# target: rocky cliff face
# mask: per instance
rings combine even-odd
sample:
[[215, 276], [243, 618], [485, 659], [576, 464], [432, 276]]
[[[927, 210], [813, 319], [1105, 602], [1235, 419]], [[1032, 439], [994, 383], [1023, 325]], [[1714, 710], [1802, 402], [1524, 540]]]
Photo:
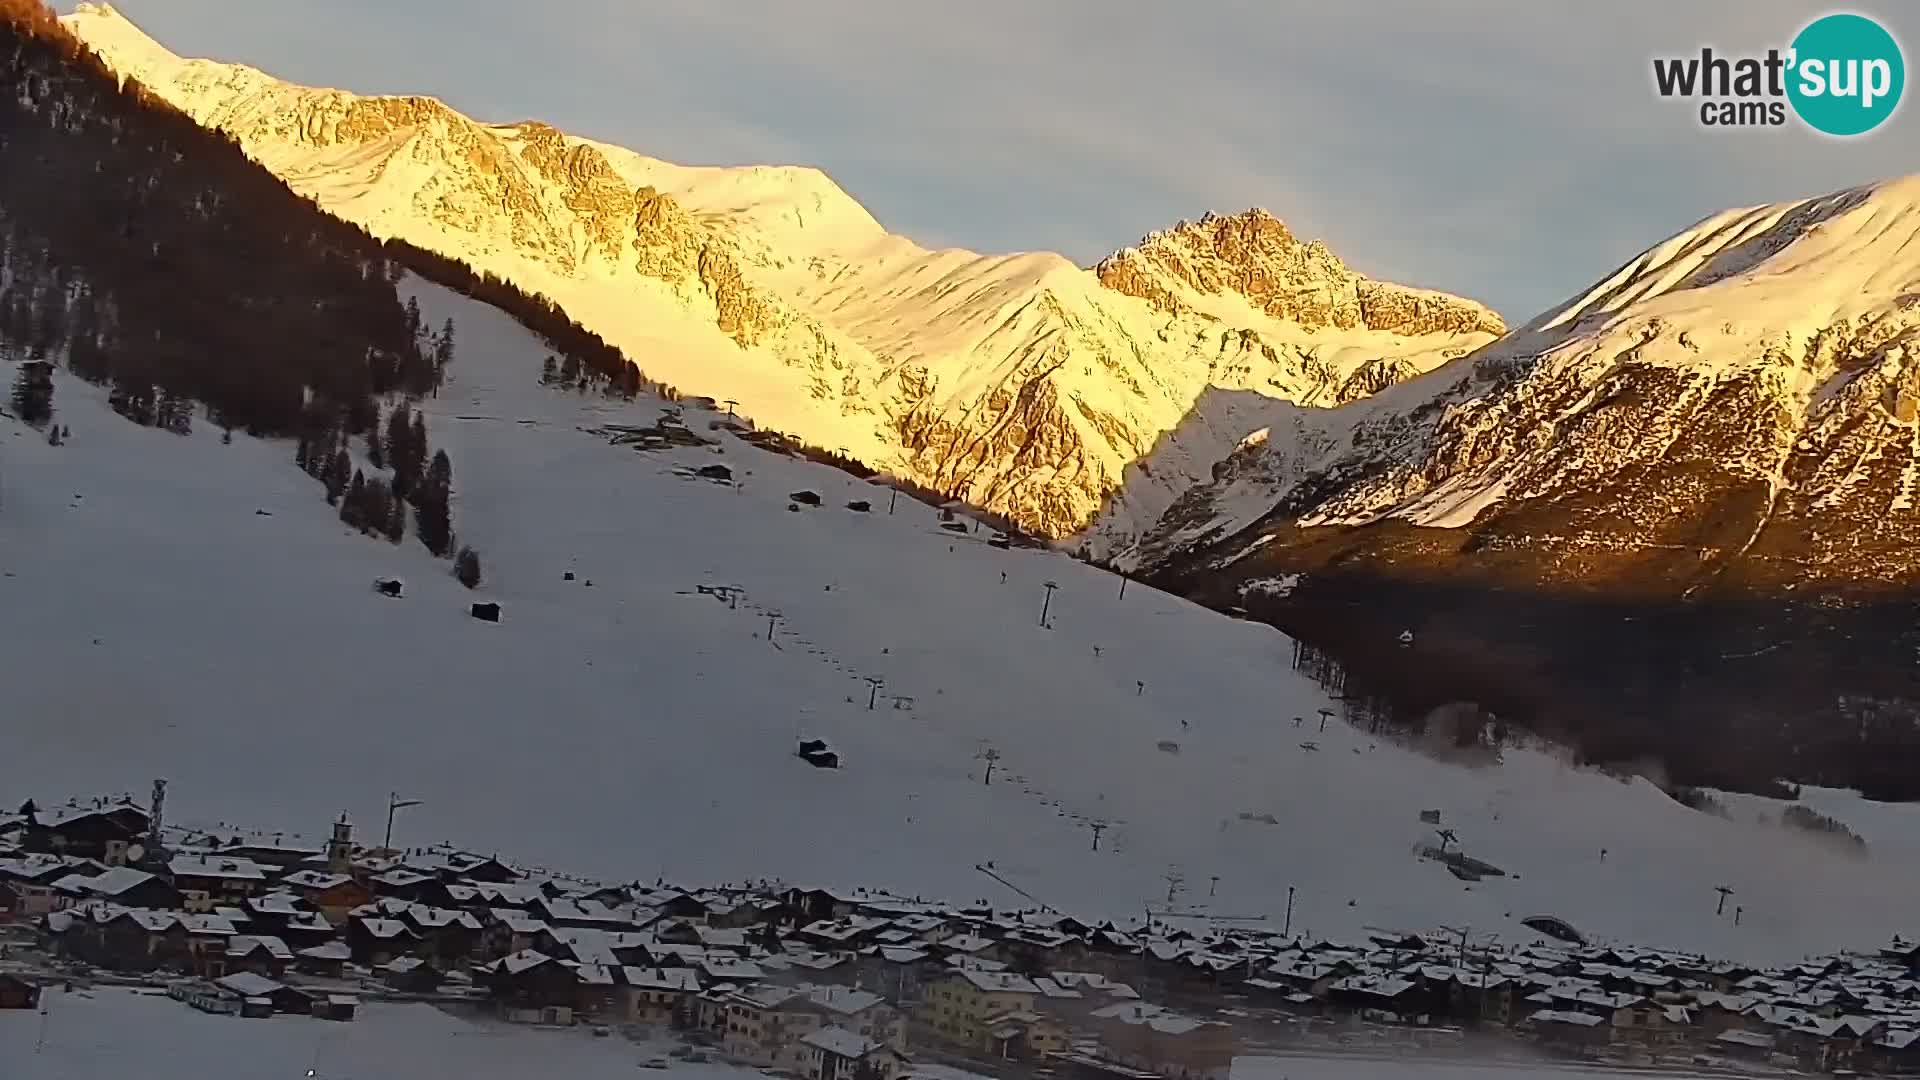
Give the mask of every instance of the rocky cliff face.
[[1088, 272], [1052, 255], [992, 256], [924, 249], [884, 232], [854, 201], [814, 169], [688, 169], [568, 135], [544, 123], [480, 124], [427, 97], [369, 97], [287, 84], [248, 67], [177, 58], [109, 8], [83, 5], [67, 24], [120, 72], [137, 78], [202, 123], [231, 133], [250, 154], [327, 209], [371, 229], [463, 260], [553, 299], [578, 320], [627, 351], [648, 374], [693, 393], [738, 400], [739, 411], [759, 422], [979, 504], [1047, 537], [1081, 536], [1094, 549], [1127, 541], [1261, 423], [1269, 405], [1338, 405], [1461, 355], [1502, 332], [1498, 317], [1470, 301], [1369, 280], [1349, 270], [1320, 243], [1303, 243], [1265, 212], [1202, 219], [1152, 236]]
[[1211, 215], [1148, 235], [1140, 245], [1119, 251], [1097, 265], [1095, 271], [1104, 286], [1144, 300], [1167, 315], [1185, 315], [1196, 309], [1195, 298], [1231, 296], [1245, 301], [1255, 312], [1308, 329], [1364, 329], [1410, 336], [1444, 333], [1500, 335], [1506, 331], [1502, 320], [1487, 308], [1460, 298], [1367, 279], [1347, 268], [1321, 241], [1300, 242], [1280, 219], [1257, 207], [1235, 215]]
[[1920, 569], [1920, 424], [1920, 177], [1794, 203], [1728, 212], [1653, 248], [1582, 297], [1466, 360], [1345, 407], [1306, 417], [1290, 435], [1244, 449], [1157, 525], [1135, 556], [1162, 565], [1251, 553], [1245, 565], [1267, 564], [1315, 545], [1320, 526], [1340, 526], [1344, 555], [1427, 567], [1474, 567], [1537, 584], [1596, 584], [1678, 595], [1721, 586], [1854, 588], [1908, 583]]

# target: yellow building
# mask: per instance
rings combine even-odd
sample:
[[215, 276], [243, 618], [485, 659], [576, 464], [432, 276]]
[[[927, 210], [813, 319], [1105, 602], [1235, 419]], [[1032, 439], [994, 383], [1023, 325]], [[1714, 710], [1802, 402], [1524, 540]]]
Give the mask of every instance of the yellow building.
[[920, 1019], [934, 1028], [940, 1036], [950, 1042], [981, 1050], [989, 1049], [991, 1020], [1011, 1014], [1032, 1012], [1039, 988], [1033, 981], [1017, 974], [961, 969], [946, 978], [929, 984], [920, 1012]]

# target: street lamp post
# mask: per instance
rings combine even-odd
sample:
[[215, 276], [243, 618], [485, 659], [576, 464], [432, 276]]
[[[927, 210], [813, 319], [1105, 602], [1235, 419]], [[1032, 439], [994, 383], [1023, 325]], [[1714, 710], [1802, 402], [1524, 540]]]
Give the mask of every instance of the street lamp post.
[[402, 800], [397, 796], [397, 792], [392, 792], [390, 796], [389, 807], [383, 850], [389, 852], [393, 851], [391, 843], [395, 815], [398, 809], [420, 805], [424, 801], [415, 799]]
[[1044, 627], [1047, 623], [1048, 614], [1050, 610], [1050, 603], [1052, 594], [1059, 586], [1057, 582], [1050, 580], [1045, 582], [1043, 586], [1046, 591], [1043, 603], [1043, 608], [1040, 618], [1040, 625]]

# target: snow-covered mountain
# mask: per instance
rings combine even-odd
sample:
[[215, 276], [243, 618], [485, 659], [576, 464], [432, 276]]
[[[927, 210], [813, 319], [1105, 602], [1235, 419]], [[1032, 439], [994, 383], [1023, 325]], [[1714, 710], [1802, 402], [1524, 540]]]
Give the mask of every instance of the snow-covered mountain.
[[[211, 424], [184, 436], [126, 422], [107, 406], [108, 391], [56, 371], [55, 418], [72, 433], [62, 446], [0, 415], [0, 638], [8, 644], [0, 806], [169, 779], [169, 820], [208, 829], [221, 820], [313, 833], [346, 809], [360, 823], [380, 822], [391, 790], [425, 801], [400, 819], [397, 843], [448, 842], [615, 880], [666, 876], [692, 883], [762, 878], [1028, 905], [976, 866], [1076, 915], [1129, 919], [1176, 888], [1174, 907], [1281, 921], [1291, 893], [1294, 931], [1360, 940], [1367, 927], [1469, 926], [1520, 943], [1523, 917], [1552, 911], [1594, 935], [1772, 961], [1843, 946], [1871, 947], [1910, 925], [1916, 877], [1914, 810], [1827, 791], [1806, 796], [1867, 838], [1868, 859], [1759, 818], [1780, 808], [1759, 800], [1724, 818], [1687, 810], [1644, 781], [1620, 781], [1535, 750], [1405, 744], [1315, 713], [1333, 704], [1290, 667], [1291, 642], [1265, 625], [1231, 619], [1052, 552], [989, 547], [989, 533], [945, 529], [935, 509], [828, 468], [755, 450], [698, 407], [685, 409], [683, 430], [706, 444], [636, 451], [634, 430], [658, 425], [664, 404], [542, 387], [528, 359], [542, 344], [500, 311], [408, 278], [427, 323], [454, 322], [460, 347], [438, 396], [422, 401], [434, 445], [449, 450], [461, 540], [481, 550], [486, 579], [470, 594], [416, 541], [392, 545], [342, 525], [285, 441], [223, 440]], [[1436, 838], [1422, 811], [1437, 810], [1464, 850], [1509, 872], [1469, 885], [1415, 850]], [[807, 737], [826, 738], [842, 756], [839, 770], [813, 769], [793, 753]], [[1714, 887], [1738, 889], [1746, 920], [1714, 917]], [[469, 618], [474, 598], [500, 603], [500, 623]], [[406, 582], [400, 599], [369, 587], [386, 576]], [[737, 487], [698, 474], [724, 464]]]
[[1363, 278], [1262, 211], [1181, 224], [1086, 270], [1054, 254], [989, 255], [923, 248], [886, 230], [821, 171], [807, 168], [688, 168], [570, 135], [541, 123], [481, 124], [427, 97], [370, 97], [288, 84], [247, 66], [177, 58], [107, 6], [83, 5], [64, 21], [122, 75], [135, 78], [201, 122], [231, 133], [252, 156], [325, 208], [370, 230], [460, 259], [555, 300], [572, 316], [626, 350], [649, 374], [689, 393], [733, 400], [754, 420], [996, 511], [1045, 536], [1075, 534], [1103, 513], [1100, 546], [1123, 542], [1229, 453], [1275, 402], [1339, 403], [1466, 353], [1502, 332], [1499, 317], [1471, 301]]
[[1217, 563], [1260, 549], [1266, 562], [1322, 542], [1380, 563], [1500, 565], [1535, 583], [1604, 581], [1677, 596], [1711, 583], [1792, 588], [1805, 582], [1841, 588], [1911, 582], [1920, 561], [1920, 175], [1807, 199], [1719, 213], [1645, 251], [1588, 290], [1475, 355], [1332, 411], [1287, 409], [1167, 514], [1128, 558], [1137, 564], [1166, 566], [1201, 552]]

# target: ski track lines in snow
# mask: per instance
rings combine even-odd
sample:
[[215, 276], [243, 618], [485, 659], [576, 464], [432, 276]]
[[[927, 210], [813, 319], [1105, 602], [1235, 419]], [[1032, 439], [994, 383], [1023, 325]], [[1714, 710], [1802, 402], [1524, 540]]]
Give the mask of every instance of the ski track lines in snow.
[[[1319, 692], [1290, 672], [1286, 637], [1188, 604], [1050, 553], [1000, 550], [938, 530], [934, 510], [906, 498], [889, 518], [883, 491], [831, 470], [749, 449], [639, 453], [583, 429], [658, 419], [658, 402], [612, 403], [537, 386], [544, 347], [499, 312], [412, 281], [429, 326], [454, 318], [460, 352], [428, 425], [454, 462], [456, 529], [482, 553], [498, 626], [468, 618], [469, 595], [410, 537], [399, 547], [346, 532], [282, 443], [141, 430], [106, 411], [103, 392], [62, 375], [54, 404], [74, 439], [59, 449], [8, 421], [0, 429], [0, 632], [7, 644], [0, 804], [172, 780], [168, 816], [181, 824], [222, 819], [313, 833], [344, 809], [376, 840], [387, 792], [426, 800], [400, 817], [400, 844], [453, 843], [609, 879], [777, 879], [1024, 904], [974, 867], [983, 862], [1045, 903], [1082, 915], [1125, 918], [1164, 900], [1170, 867], [1188, 882], [1176, 906], [1277, 917], [1296, 886], [1295, 930], [1352, 937], [1368, 926], [1427, 928], [1442, 922], [1524, 938], [1520, 917], [1549, 910], [1594, 934], [1765, 960], [1879, 941], [1907, 925], [1910, 860], [1851, 860], [1787, 830], [1693, 814], [1642, 782], [1622, 783], [1524, 751], [1481, 771], [1442, 765], [1335, 723], [1318, 734]], [[1433, 835], [1416, 817], [1438, 807], [1468, 852], [1520, 876], [1467, 886], [1410, 852]], [[799, 737], [826, 737], [843, 756], [840, 770], [815, 770], [793, 756]], [[675, 476], [675, 464], [728, 463], [745, 490]], [[1742, 928], [1712, 914], [1717, 884], [1735, 888], [1747, 910]], [[744, 588], [739, 609], [694, 591], [706, 582]], [[818, 490], [825, 506], [790, 514], [787, 492]], [[1898, 812], [1855, 823], [1844, 806], [1827, 808], [1874, 838]], [[1045, 580], [1058, 581], [1051, 631], [1038, 626]], [[407, 581], [403, 600], [373, 593], [383, 574]], [[767, 608], [780, 611], [779, 650], [764, 640]], [[1002, 755], [991, 786], [980, 780], [987, 745]], [[868, 675], [886, 680], [878, 709], [867, 710]], [[1115, 822], [1095, 852], [1087, 819]], [[849, 498], [873, 499], [871, 515], [843, 509]]]
[[[352, 1077], [358, 1080], [520, 1080], [532, 1076], [563, 1076], [575, 1080], [632, 1080], [636, 1062], [667, 1048], [637, 1046], [624, 1039], [589, 1039], [577, 1032], [461, 1019], [424, 1004], [362, 1003], [356, 1022], [344, 1024], [291, 1016], [246, 1021], [198, 1012], [161, 995], [111, 988], [68, 994], [48, 991], [48, 1016], [25, 1010], [0, 1012], [0, 1075], [12, 1080], [89, 1080], [135, 1074], [146, 1080], [199, 1080], [207, 1074], [207, 1047], [218, 1044], [220, 1065], [234, 1075]], [[1576, 1066], [1436, 1063], [1429, 1058], [1396, 1061], [1356, 1058], [1287, 1056], [1237, 1059], [1232, 1080], [1476, 1080], [1493, 1075], [1511, 1080], [1570, 1080], [1596, 1073]], [[755, 1080], [758, 1071], [723, 1064], [671, 1061], [668, 1074], [681, 1080]], [[975, 1075], [935, 1066], [937, 1076]], [[1661, 1072], [1669, 1080], [1689, 1080], [1685, 1074]]]

